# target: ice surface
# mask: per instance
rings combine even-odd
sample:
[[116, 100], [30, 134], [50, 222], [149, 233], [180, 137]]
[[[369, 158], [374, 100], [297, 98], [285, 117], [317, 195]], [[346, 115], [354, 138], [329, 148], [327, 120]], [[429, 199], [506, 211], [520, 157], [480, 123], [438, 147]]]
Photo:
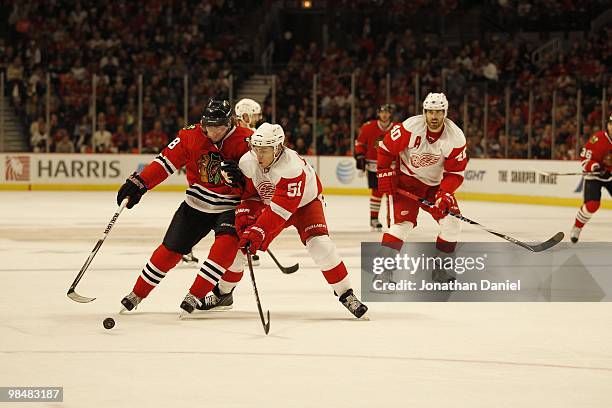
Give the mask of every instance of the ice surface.
[[[235, 309], [190, 320], [178, 320], [178, 307], [196, 273], [195, 267], [177, 266], [132, 316], [117, 315], [120, 299], [130, 291], [144, 263], [160, 241], [183, 194], [150, 192], [136, 208], [123, 213], [76, 291], [98, 299], [90, 304], [75, 304], [64, 295], [115, 210], [114, 192], [0, 192], [0, 386], [64, 386], [64, 403], [45, 406], [78, 407], [239, 407], [342, 407], [347, 406], [482, 407], [612, 407], [612, 304], [604, 303], [370, 303], [370, 321], [353, 320], [332, 293], [292, 230], [285, 233], [271, 245], [282, 264], [301, 263], [299, 272], [284, 276], [265, 254], [255, 273], [264, 308], [271, 310], [271, 333], [264, 337], [247, 275], [235, 292]], [[462, 202], [462, 213], [488, 226], [522, 239], [545, 240], [559, 230], [569, 232], [577, 208], [470, 202]], [[329, 196], [327, 218], [334, 239], [358, 287], [359, 241], [379, 241], [380, 233], [369, 232], [368, 197]], [[612, 220], [611, 211], [600, 210], [583, 232], [582, 241], [609, 241]], [[411, 239], [434, 240], [436, 224], [424, 216]], [[497, 238], [467, 225], [462, 232], [464, 241], [489, 241]], [[205, 258], [210, 237], [196, 246], [195, 255]], [[113, 330], [104, 330], [102, 320], [110, 315], [118, 322]]]

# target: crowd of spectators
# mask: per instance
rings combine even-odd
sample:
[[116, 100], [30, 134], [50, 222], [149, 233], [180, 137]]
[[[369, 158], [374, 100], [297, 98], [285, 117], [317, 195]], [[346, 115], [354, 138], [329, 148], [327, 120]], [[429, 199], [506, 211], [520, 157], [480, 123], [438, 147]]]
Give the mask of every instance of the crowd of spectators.
[[[0, 69], [6, 72], [7, 92], [16, 111], [30, 134], [32, 151], [93, 152], [135, 152], [138, 148], [138, 88], [139, 74], [143, 79], [143, 110], [142, 115], [143, 151], [156, 152], [166, 144], [186, 122], [183, 106], [185, 74], [189, 74], [188, 122], [198, 117], [209, 97], [216, 95], [228, 96], [227, 78], [232, 64], [252, 62], [253, 56], [249, 44], [237, 39], [248, 27], [243, 17], [252, 13], [262, 1], [190, 0], [177, 1], [155, 0], [143, 2], [106, 2], [55, 0], [13, 2], [8, 21], [11, 30], [0, 44]], [[50, 123], [46, 123], [47, 74], [50, 80]], [[96, 79], [95, 126], [92, 116], [92, 94], [94, 75]]]
[[[334, 3], [333, 13], [346, 11], [348, 19], [332, 19], [325, 47], [318, 40], [305, 45], [293, 43], [291, 31], [282, 36], [286, 58], [274, 67], [277, 77], [276, 118], [286, 131], [288, 144], [303, 154], [351, 155], [351, 103], [356, 107], [354, 121], [357, 131], [362, 123], [375, 117], [377, 105], [391, 101], [396, 107], [396, 121], [421, 111], [421, 101], [428, 92], [444, 90], [450, 102], [449, 117], [465, 130], [471, 157], [507, 157], [529, 157], [573, 159], [582, 140], [602, 125], [602, 88], [612, 95], [610, 64], [611, 49], [610, 28], [583, 34], [582, 40], [566, 41], [563, 50], [551, 52], [534, 62], [531, 57], [535, 44], [514, 33], [500, 33], [482, 36], [487, 39], [449, 44], [437, 27], [442, 19], [453, 20], [463, 1], [445, 0], [437, 19], [424, 30], [406, 28], [399, 2], [343, 0]], [[159, 0], [108, 5], [79, 1], [69, 8], [67, 0], [46, 2], [27, 1], [14, 4], [9, 19], [16, 42], [0, 42], [0, 68], [6, 71], [8, 95], [30, 133], [32, 151], [71, 152], [137, 152], [139, 147], [138, 74], [143, 75], [142, 118], [142, 152], [157, 153], [186, 122], [183, 110], [184, 75], [189, 74], [188, 124], [198, 119], [209, 96], [228, 96], [228, 74], [237, 72], [239, 64], [254, 60], [253, 50], [238, 34], [259, 2], [255, 0], [237, 3], [229, 0], [185, 1]], [[500, 1], [488, 3], [489, 10], [501, 10], [520, 17], [529, 1]], [[45, 121], [47, 73], [51, 79], [50, 122]], [[410, 2], [411, 17], [427, 11], [427, 1]], [[313, 122], [312, 82], [317, 73], [317, 122]], [[95, 133], [92, 128], [92, 76], [96, 77]], [[559, 13], [584, 7], [570, 0], [562, 5]], [[509, 131], [506, 136], [506, 89], [510, 93]], [[552, 91], [557, 97], [554, 136], [552, 125]], [[272, 118], [271, 98], [265, 100], [264, 118]], [[547, 12], [531, 5], [529, 17]], [[532, 95], [531, 126], [528, 120], [530, 91]], [[354, 99], [350, 91], [353, 72], [356, 92]], [[580, 104], [581, 125], [577, 128], [577, 110]], [[365, 6], [393, 13], [374, 13]], [[485, 133], [485, 94], [487, 116]], [[313, 140], [313, 123], [317, 137]]]
[[[517, 35], [494, 34], [481, 41], [477, 40], [446, 47], [441, 35], [431, 34], [419, 37], [411, 29], [397, 30], [391, 28], [373, 36], [366, 24], [360, 37], [342, 47], [332, 40], [323, 50], [315, 42], [306, 47], [296, 44], [286, 66], [280, 69], [277, 101], [280, 108], [280, 122], [287, 130], [289, 141], [301, 153], [313, 152], [315, 145], [312, 139], [312, 78], [317, 73], [317, 152], [324, 154], [350, 155], [351, 73], [355, 72], [356, 81], [355, 106], [355, 121], [358, 128], [364, 121], [375, 118], [377, 106], [386, 102], [389, 88], [389, 101], [397, 107], [396, 121], [421, 112], [421, 101], [428, 92], [444, 91], [450, 101], [449, 117], [465, 130], [471, 157], [543, 158], [573, 159], [584, 140], [601, 127], [603, 88], [609, 97], [612, 93], [612, 72], [609, 67], [612, 51], [611, 28], [587, 34], [579, 41], [565, 41], [565, 47], [560, 51], [544, 53], [537, 63], [532, 60], [532, 52], [535, 46]], [[555, 92], [556, 111], [554, 136], [552, 125], [552, 94]], [[509, 95], [509, 127], [506, 136], [506, 89]], [[419, 83], [419, 102], [415, 104], [415, 78]], [[577, 130], [577, 110], [580, 105], [580, 126]], [[530, 91], [532, 95], [531, 127], [529, 103]], [[485, 133], [485, 94], [487, 116]], [[391, 82], [387, 88], [387, 72]], [[578, 89], [582, 95], [578, 104]], [[608, 101], [607, 112], [611, 111]]]

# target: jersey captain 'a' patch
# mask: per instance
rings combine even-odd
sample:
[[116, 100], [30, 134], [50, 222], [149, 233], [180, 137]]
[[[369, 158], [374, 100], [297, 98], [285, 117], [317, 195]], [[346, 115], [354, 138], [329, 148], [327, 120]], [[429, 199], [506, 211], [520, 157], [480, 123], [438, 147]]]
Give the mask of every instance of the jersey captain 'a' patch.
[[412, 153], [409, 157], [410, 163], [414, 168], [418, 168], [431, 166], [436, 164], [440, 160], [441, 156], [436, 154], [428, 153]]
[[202, 155], [198, 161], [198, 167], [201, 181], [206, 183], [219, 184], [222, 182], [220, 167], [222, 160], [221, 155], [215, 152], [212, 152]]

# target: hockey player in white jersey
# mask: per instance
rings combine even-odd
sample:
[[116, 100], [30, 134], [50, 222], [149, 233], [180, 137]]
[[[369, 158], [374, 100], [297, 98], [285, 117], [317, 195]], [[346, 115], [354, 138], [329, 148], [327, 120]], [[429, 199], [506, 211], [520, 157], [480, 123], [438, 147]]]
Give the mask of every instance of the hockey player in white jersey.
[[236, 117], [238, 121], [239, 126], [246, 127], [254, 131], [257, 126], [257, 124], [262, 118], [262, 109], [259, 103], [252, 99], [248, 98], [244, 98], [236, 103], [235, 107], [235, 111]]
[[[235, 109], [235, 113], [239, 126], [246, 127], [254, 131], [262, 118], [262, 109], [260, 104], [254, 100], [249, 98], [244, 98], [237, 102]], [[252, 257], [252, 263], [255, 267], [260, 265], [259, 254], [254, 254]]]
[[[245, 177], [245, 185], [241, 203], [236, 210], [236, 229], [240, 238], [239, 246], [253, 254], [258, 250], [266, 250], [271, 241], [285, 228], [291, 226], [295, 227], [314, 262], [318, 265], [327, 281], [339, 297], [340, 302], [354, 315], [359, 318], [365, 314], [367, 308], [354, 294], [345, 264], [340, 258], [334, 243], [330, 239], [323, 210], [322, 186], [318, 177], [312, 167], [292, 149], [286, 148], [283, 144], [285, 136], [282, 127], [276, 124], [263, 123], [250, 138], [251, 151], [242, 156], [238, 166]], [[220, 298], [233, 289], [222, 279], [219, 284]]]
[[[468, 159], [466, 155], [466, 139], [461, 129], [447, 117], [448, 101], [443, 93], [429, 93], [423, 104], [423, 114], [410, 117], [400, 124], [393, 126], [380, 143], [377, 158], [377, 174], [379, 191], [393, 197], [392, 225], [389, 231], [383, 235], [382, 246], [399, 250], [417, 224], [417, 217], [420, 207], [420, 203], [397, 193], [398, 187], [436, 204], [433, 208], [425, 208], [439, 224], [439, 232], [436, 243], [437, 250], [448, 253], [453, 252], [460, 234], [460, 220], [447, 216], [448, 211], [460, 213], [454, 194], [462, 183]], [[394, 160], [397, 164], [392, 168]]]

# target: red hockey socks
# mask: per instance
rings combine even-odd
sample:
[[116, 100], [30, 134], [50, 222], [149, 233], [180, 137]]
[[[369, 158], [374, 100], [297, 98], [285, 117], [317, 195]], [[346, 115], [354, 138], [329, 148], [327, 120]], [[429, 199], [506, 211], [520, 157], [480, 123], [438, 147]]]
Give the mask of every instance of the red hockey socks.
[[451, 253], [454, 252], [457, 244], [457, 242], [452, 242], [446, 241], [443, 239], [437, 236], [436, 247], [439, 251], [447, 253]]
[[176, 265], [182, 256], [181, 254], [171, 251], [162, 244], [153, 253], [149, 261], [142, 270], [140, 275], [133, 289], [134, 294], [144, 299], [161, 281], [165, 277], [166, 273]]
[[381, 193], [376, 189], [372, 189], [371, 191], [370, 204], [370, 218], [373, 219], [378, 219], [383, 194]]
[[237, 237], [228, 234], [224, 234], [216, 237], [214, 242], [210, 249], [208, 257], [203, 263], [194, 282], [189, 291], [191, 294], [200, 299], [204, 297], [208, 292], [212, 290], [224, 273], [233, 262], [238, 248], [238, 241]]
[[591, 218], [595, 212], [599, 209], [600, 205], [600, 201], [595, 201], [591, 200], [585, 202], [581, 207], [576, 216], [575, 223], [574, 225], [579, 228], [582, 228]]

